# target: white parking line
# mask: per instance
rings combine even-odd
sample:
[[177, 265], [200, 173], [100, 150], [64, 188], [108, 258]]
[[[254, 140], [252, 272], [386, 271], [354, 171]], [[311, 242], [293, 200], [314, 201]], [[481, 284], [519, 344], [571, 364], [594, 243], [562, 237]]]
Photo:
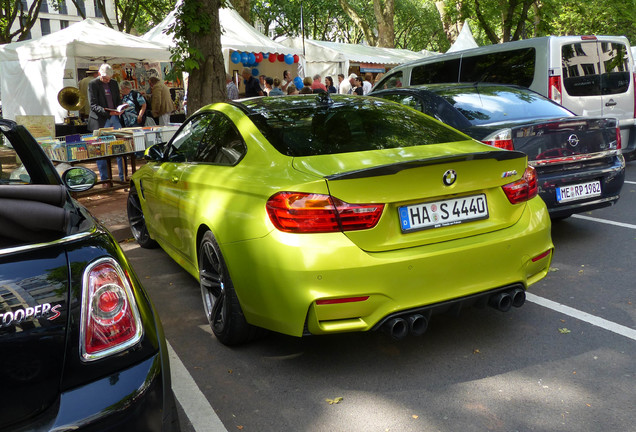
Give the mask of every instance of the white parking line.
[[626, 181], [625, 179], [624, 183], [631, 184], [636, 184], [636, 182], [632, 181]]
[[182, 407], [196, 432], [228, 432], [209, 403], [207, 399], [200, 390], [196, 383], [183, 364], [169, 343], [166, 340], [169, 354], [171, 371], [172, 387], [175, 396]]
[[576, 214], [577, 215], [572, 215], [573, 218], [576, 218], [606, 224], [621, 227], [632, 229], [636, 229], [636, 225], [602, 219]]
[[626, 337], [636, 341], [636, 330], [604, 319], [590, 314], [538, 296], [531, 293], [526, 293], [526, 300], [539, 305], [585, 322]]

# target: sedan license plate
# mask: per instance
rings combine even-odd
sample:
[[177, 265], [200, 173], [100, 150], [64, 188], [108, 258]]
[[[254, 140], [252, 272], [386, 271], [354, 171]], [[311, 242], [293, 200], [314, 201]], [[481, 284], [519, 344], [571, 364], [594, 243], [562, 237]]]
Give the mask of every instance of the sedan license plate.
[[399, 213], [401, 229], [404, 232], [427, 229], [459, 224], [466, 222], [489, 218], [487, 202], [485, 194], [471, 196], [405, 206], [398, 208]]
[[557, 202], [561, 203], [578, 200], [601, 195], [601, 185], [599, 180], [587, 183], [565, 186], [556, 188], [556, 194]]

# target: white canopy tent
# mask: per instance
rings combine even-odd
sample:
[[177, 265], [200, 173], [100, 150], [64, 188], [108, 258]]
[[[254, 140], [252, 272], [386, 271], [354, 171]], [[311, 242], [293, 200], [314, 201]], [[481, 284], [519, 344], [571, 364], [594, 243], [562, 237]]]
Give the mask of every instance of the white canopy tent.
[[[239, 15], [232, 7], [219, 8], [219, 19], [222, 31], [221, 42], [226, 72], [230, 73], [234, 70], [238, 70], [243, 67], [240, 63], [236, 64], [231, 62], [230, 57], [232, 51], [253, 53], [257, 52], [300, 55], [302, 51], [281, 45], [259, 32]], [[175, 21], [176, 8], [160, 23], [142, 36], [143, 39], [157, 43], [167, 48], [173, 47], [174, 43], [172, 35], [165, 32]], [[288, 65], [284, 63], [276, 62], [272, 63], [264, 59], [257, 67], [263, 74], [282, 77], [282, 69], [295, 69], [298, 65]]]
[[57, 102], [57, 93], [66, 86], [76, 86], [80, 78], [76, 76], [79, 63], [102, 62], [113, 64], [128, 62], [170, 61], [170, 52], [163, 47], [135, 36], [117, 31], [90, 19], [86, 19], [67, 28], [33, 40], [0, 45], [0, 88], [3, 99], [3, 118], [14, 119], [16, 115], [54, 115], [57, 123], [62, 122], [68, 113]]
[[468, 49], [477, 48], [478, 46], [473, 36], [467, 19], [463, 25], [461, 30], [455, 42], [451, 46], [447, 52], [448, 53], [465, 50]]
[[378, 66], [378, 70], [386, 66], [390, 67], [428, 56], [423, 53], [417, 53], [409, 50], [375, 47], [363, 45], [311, 40], [307, 39], [298, 38], [289, 38], [282, 41], [282, 44], [302, 51], [304, 45], [307, 76], [319, 74], [323, 77], [329, 75], [334, 77], [341, 73], [347, 76], [351, 64], [373, 64]]

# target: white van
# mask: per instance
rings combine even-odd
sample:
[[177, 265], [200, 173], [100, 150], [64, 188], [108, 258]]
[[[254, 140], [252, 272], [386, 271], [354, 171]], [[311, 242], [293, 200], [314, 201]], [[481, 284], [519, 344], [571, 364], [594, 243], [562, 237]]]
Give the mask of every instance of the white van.
[[618, 118], [620, 123], [623, 153], [631, 159], [636, 157], [635, 100], [635, 85], [634, 64], [628, 39], [618, 36], [549, 36], [487, 46], [417, 60], [391, 69], [381, 81], [376, 84], [374, 90], [420, 84], [455, 82], [487, 82], [518, 85], [527, 87], [559, 103], [579, 115], [613, 117]]

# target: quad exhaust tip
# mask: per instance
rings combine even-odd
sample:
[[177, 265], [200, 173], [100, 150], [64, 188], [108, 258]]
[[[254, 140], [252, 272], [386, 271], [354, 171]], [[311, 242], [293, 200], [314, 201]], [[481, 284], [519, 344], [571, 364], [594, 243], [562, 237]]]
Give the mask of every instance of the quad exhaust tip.
[[[427, 331], [429, 319], [426, 316], [419, 313], [414, 313], [403, 316], [391, 318], [382, 325], [381, 329], [386, 333], [394, 340], [402, 340], [409, 334], [416, 336], [421, 336]], [[507, 312], [513, 307], [519, 308], [525, 303], [526, 297], [525, 289], [518, 287], [517, 288], [501, 291], [492, 295], [488, 299], [488, 305], [502, 312]]]

